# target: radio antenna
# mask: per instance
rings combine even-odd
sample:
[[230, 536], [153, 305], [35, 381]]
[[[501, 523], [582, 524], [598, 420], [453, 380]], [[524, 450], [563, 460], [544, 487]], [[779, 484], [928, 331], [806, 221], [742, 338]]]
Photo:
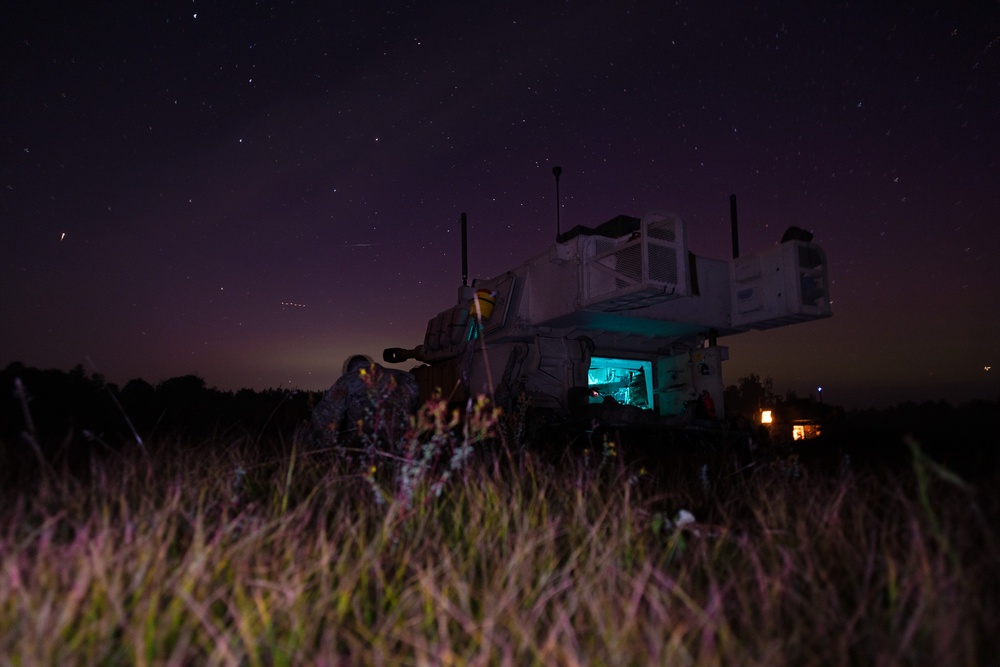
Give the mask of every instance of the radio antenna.
[[740, 254], [739, 247], [738, 222], [737, 215], [737, 199], [735, 194], [730, 194], [730, 201], [731, 225], [732, 249], [733, 259], [738, 259]]
[[552, 172], [555, 178], [556, 188], [556, 206], [557, 232], [556, 241], [557, 243], [561, 241], [560, 202], [559, 191], [559, 181], [562, 171], [561, 166], [554, 166]]
[[461, 251], [462, 273], [462, 281], [463, 287], [468, 286], [468, 260], [467, 237], [467, 216], [465, 212], [461, 212]]

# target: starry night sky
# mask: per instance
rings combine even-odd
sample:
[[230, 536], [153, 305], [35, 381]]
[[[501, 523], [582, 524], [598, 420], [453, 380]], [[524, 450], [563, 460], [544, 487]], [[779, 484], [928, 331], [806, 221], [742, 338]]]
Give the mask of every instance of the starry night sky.
[[719, 340], [730, 347], [727, 384], [752, 371], [773, 378], [776, 390], [808, 395], [822, 385], [824, 401], [861, 408], [914, 400], [997, 399], [1000, 394], [1000, 8], [996, 0], [962, 3], [640, 2], [197, 2], [22, 3], [3, 20], [0, 102], [0, 361], [66, 369], [80, 363], [120, 384], [138, 376], [152, 383], [191, 372], [219, 389], [286, 387], [325, 389], [336, 379], [346, 355], [421, 343], [427, 319], [453, 304], [461, 276], [459, 218], [468, 212], [470, 274], [489, 278], [544, 250], [556, 235], [554, 165], [561, 165], [561, 229], [660, 208], [678, 213], [686, 222], [690, 250], [707, 257], [730, 258], [729, 194], [738, 196], [741, 252], [748, 255], [776, 243], [789, 224], [812, 230], [829, 257], [833, 318]]

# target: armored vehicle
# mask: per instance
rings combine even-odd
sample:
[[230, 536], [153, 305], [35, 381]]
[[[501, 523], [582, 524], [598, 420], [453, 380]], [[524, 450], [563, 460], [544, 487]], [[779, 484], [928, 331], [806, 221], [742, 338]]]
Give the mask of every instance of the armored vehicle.
[[588, 422], [598, 418], [605, 423], [691, 423], [694, 418], [724, 415], [722, 366], [729, 350], [717, 340], [754, 329], [767, 329], [831, 316], [826, 256], [806, 232], [792, 227], [779, 244], [752, 255], [739, 256], [733, 197], [733, 260], [697, 256], [688, 249], [685, 223], [674, 213], [652, 211], [639, 218], [622, 215], [594, 227], [578, 226], [556, 236], [556, 242], [537, 255], [502, 274], [468, 283], [465, 253], [465, 219], [463, 214], [463, 281], [454, 304], [429, 320], [423, 342], [412, 349], [388, 348], [383, 359], [394, 364], [413, 359], [423, 363], [413, 370], [424, 394], [437, 389], [455, 398], [486, 392], [504, 406], [520, 395], [532, 408]]

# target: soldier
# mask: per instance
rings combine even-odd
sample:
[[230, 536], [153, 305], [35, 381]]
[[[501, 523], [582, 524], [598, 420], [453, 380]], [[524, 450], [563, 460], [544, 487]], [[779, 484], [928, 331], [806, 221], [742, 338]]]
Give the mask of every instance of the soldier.
[[700, 397], [701, 405], [705, 418], [712, 420], [716, 420], [716, 410], [714, 401], [707, 390], [702, 390]]
[[[414, 376], [407, 372], [382, 367], [365, 355], [353, 355], [345, 361], [343, 374], [333, 385], [313, 411], [312, 420], [322, 444], [328, 446], [337, 443], [342, 432], [360, 437], [373, 435], [383, 438], [389, 443], [394, 443], [405, 433], [411, 415], [417, 406], [418, 387]], [[347, 424], [342, 429], [342, 423], [346, 420]]]

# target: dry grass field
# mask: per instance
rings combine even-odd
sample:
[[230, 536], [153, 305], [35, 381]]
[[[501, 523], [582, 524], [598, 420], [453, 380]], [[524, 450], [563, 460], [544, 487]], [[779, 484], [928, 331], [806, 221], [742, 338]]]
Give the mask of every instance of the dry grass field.
[[[995, 487], [967, 481], [933, 461], [910, 441], [906, 464], [890, 470], [857, 467], [846, 460], [822, 469], [793, 454], [772, 454], [747, 463], [719, 448], [707, 448], [674, 467], [667, 458], [655, 471], [621, 460], [616, 444], [544, 458], [494, 438], [495, 416], [482, 404], [459, 423], [441, 407], [424, 409], [414, 430], [391, 457], [371, 446], [354, 451], [311, 449], [305, 436], [164, 441], [94, 453], [74, 472], [38, 460], [0, 492], [0, 664], [12, 665], [996, 665], [1000, 619], [1000, 508]], [[29, 443], [12, 441], [1, 444], [8, 453]]]

